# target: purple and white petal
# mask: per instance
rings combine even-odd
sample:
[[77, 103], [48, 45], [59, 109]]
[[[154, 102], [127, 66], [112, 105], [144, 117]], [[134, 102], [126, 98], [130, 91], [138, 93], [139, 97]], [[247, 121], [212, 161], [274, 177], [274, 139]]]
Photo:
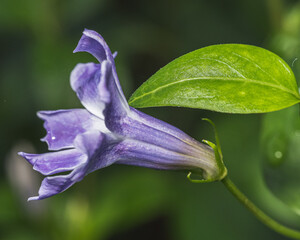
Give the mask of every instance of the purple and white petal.
[[191, 137], [181, 130], [174, 126], [163, 121], [146, 114], [134, 108], [130, 107], [130, 117], [135, 120], [160, 131], [167, 133], [179, 139], [192, 145], [196, 144], [196, 146], [199, 142]]
[[28, 201], [37, 200], [39, 200], [47, 198], [62, 192], [64, 191], [73, 185], [77, 182], [82, 180], [82, 179], [85, 175], [84, 166], [83, 166], [74, 170], [70, 173], [67, 175], [55, 176], [51, 177], [47, 177], [43, 180], [37, 196], [28, 198]]
[[33, 169], [45, 175], [50, 175], [62, 172], [70, 171], [74, 169], [87, 161], [87, 155], [76, 149], [69, 149], [55, 152], [51, 152], [42, 154], [32, 154], [20, 152], [19, 155], [25, 158], [33, 167]]
[[83, 106], [90, 112], [100, 118], [104, 119], [103, 112], [106, 106], [110, 101], [110, 96], [111, 94], [107, 88], [107, 78], [105, 72], [107, 71], [104, 69], [105, 64], [101, 66], [98, 64], [90, 63], [85, 64], [77, 64], [71, 73], [70, 81], [72, 89], [75, 91]]
[[104, 112], [113, 114], [114, 118], [116, 116], [126, 116], [128, 111], [127, 104], [128, 103], [124, 104], [117, 88], [117, 86], [112, 73], [112, 64], [106, 60], [101, 63], [101, 65], [92, 63], [82, 64], [78, 64], [74, 69], [71, 74], [70, 80], [72, 89], [76, 92], [78, 97], [85, 108], [90, 112], [100, 118], [104, 119]]
[[92, 132], [87, 132], [77, 137], [74, 142], [75, 147], [79, 150], [84, 153], [88, 156], [87, 170], [87, 174], [96, 170], [102, 168], [106, 167], [116, 162], [118, 156], [115, 152], [114, 146], [124, 139], [119, 137], [111, 133], [105, 134], [98, 131], [90, 131]]
[[[125, 97], [122, 91], [118, 78], [115, 66], [114, 57], [116, 57], [116, 51], [112, 56], [112, 54], [107, 44], [101, 35], [96, 32], [91, 30], [85, 29], [83, 33], [83, 35], [78, 44], [78, 45], [74, 51], [75, 52], [80, 52], [84, 51], [89, 53], [93, 55], [100, 63], [104, 62], [105, 60], [109, 62], [111, 64], [112, 76], [113, 77], [109, 80], [113, 82], [112, 86], [113, 85], [115, 89], [113, 90], [121, 103], [122, 107], [128, 112], [129, 112], [129, 107]], [[109, 90], [112, 91], [112, 89]], [[101, 72], [102, 74], [102, 69]]]
[[114, 57], [111, 52], [107, 44], [101, 35], [96, 32], [92, 30], [85, 29], [81, 38], [79, 41], [77, 46], [73, 52], [73, 53], [80, 52], [87, 52], [94, 56], [99, 62], [106, 60], [112, 61]]
[[185, 154], [180, 153], [166, 149], [162, 147], [144, 142], [131, 139], [126, 139], [117, 145], [119, 157], [117, 163], [158, 169], [169, 170], [181, 170], [186, 169], [193, 172], [198, 173], [202, 173], [204, 177], [207, 176], [212, 177], [218, 175], [218, 169], [216, 165], [214, 153], [211, 151], [210, 155], [205, 152], [197, 157], [192, 156]]
[[131, 111], [129, 115], [123, 118], [117, 118], [113, 116], [106, 116], [105, 121], [107, 127], [110, 131], [118, 134], [125, 137], [134, 139], [158, 146], [176, 152], [196, 157], [198, 157], [204, 154], [210, 154], [214, 152], [210, 147], [195, 140], [177, 128], [143, 113], [131, 107]]
[[49, 150], [58, 150], [73, 147], [73, 142], [77, 135], [93, 129], [99, 130], [103, 132], [108, 132], [108, 129], [106, 128], [103, 120], [94, 116], [84, 109], [72, 109], [68, 110], [46, 111], [38, 111], [38, 117], [45, 121], [44, 126], [48, 134], [41, 140], [47, 142]]
[[75, 148], [87, 155], [90, 158], [94, 155], [96, 151], [100, 148], [103, 143], [103, 141], [105, 134], [104, 134], [99, 131], [92, 131], [79, 135], [78, 135], [74, 142]]
[[111, 95], [110, 103], [106, 106], [106, 108], [103, 113], [105, 118], [105, 122], [110, 121], [109, 119], [119, 119], [123, 118], [130, 113], [130, 109], [125, 99], [125, 102], [118, 89], [117, 83], [114, 79], [112, 64], [108, 61], [104, 61], [102, 64], [101, 72], [105, 75], [107, 84], [107, 87]]

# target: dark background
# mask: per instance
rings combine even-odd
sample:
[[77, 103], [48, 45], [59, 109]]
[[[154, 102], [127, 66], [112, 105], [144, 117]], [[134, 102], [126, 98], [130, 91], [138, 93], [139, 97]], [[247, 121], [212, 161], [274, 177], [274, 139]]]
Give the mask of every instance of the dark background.
[[[69, 73], [78, 62], [95, 61], [85, 53], [72, 54], [84, 28], [96, 30], [106, 39], [112, 51], [118, 51], [116, 62], [120, 81], [127, 98], [146, 80], [160, 68], [175, 58], [204, 46], [223, 43], [239, 43], [250, 44], [266, 48], [280, 55], [294, 70], [296, 77], [300, 78], [300, 62], [295, 60], [300, 57], [300, 1], [292, 0], [155, 0], [150, 1], [100, 0], [1, 0], [0, 5], [0, 185], [0, 239], [10, 240], [39, 239], [99, 239], [108, 240], [131, 239], [181, 240], [212, 239], [265, 239], [285, 239], [267, 228], [233, 198], [220, 183], [192, 184], [186, 178], [185, 173], [160, 171], [126, 166], [114, 166], [94, 172], [65, 192], [46, 200], [27, 203], [27, 198], [37, 193], [42, 176], [32, 170], [30, 165], [16, 155], [17, 151], [38, 152], [47, 152], [46, 144], [39, 141], [45, 134], [41, 121], [36, 116], [36, 111], [75, 108], [82, 107], [69, 85]], [[175, 125], [198, 140], [207, 139], [214, 141], [212, 128], [200, 119], [206, 116], [215, 122], [220, 136], [225, 161], [231, 177], [244, 192], [266, 212], [284, 224], [296, 227], [300, 227], [300, 192], [299, 188], [300, 154], [300, 130], [298, 106], [271, 114], [247, 115], [235, 115], [216, 113], [208, 111], [176, 108], [162, 108], [142, 109], [147, 113]]]

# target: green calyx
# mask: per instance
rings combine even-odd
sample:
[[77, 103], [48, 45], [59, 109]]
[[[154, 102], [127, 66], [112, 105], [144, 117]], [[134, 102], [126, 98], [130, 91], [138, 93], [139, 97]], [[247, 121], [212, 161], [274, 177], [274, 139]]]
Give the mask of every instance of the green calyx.
[[203, 118], [202, 120], [209, 122], [213, 128], [214, 129], [216, 144], [213, 143], [207, 140], [201, 140], [208, 145], [213, 149], [215, 154], [215, 158], [218, 170], [218, 174], [216, 176], [207, 178], [208, 179], [192, 179], [191, 176], [192, 172], [189, 172], [187, 176], [188, 180], [194, 183], [205, 183], [209, 182], [220, 181], [226, 177], [227, 173], [227, 169], [224, 164], [223, 159], [223, 155], [222, 153], [219, 139], [215, 124], [209, 119], [207, 118]]

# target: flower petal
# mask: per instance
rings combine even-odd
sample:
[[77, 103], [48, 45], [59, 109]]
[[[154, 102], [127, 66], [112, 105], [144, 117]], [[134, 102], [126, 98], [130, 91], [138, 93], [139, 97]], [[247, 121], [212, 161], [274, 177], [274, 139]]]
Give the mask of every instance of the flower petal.
[[84, 109], [73, 109], [69, 110], [45, 111], [38, 112], [38, 117], [45, 121], [44, 126], [48, 134], [41, 140], [47, 142], [50, 150], [57, 150], [65, 148], [69, 148], [73, 147], [73, 142], [76, 136], [85, 132], [91, 129], [99, 130], [103, 132], [107, 132], [108, 130], [105, 126], [104, 121], [94, 116]]
[[105, 119], [106, 127], [111, 131], [125, 137], [134, 139], [158, 146], [176, 152], [196, 157], [202, 156], [203, 154], [210, 158], [214, 154], [212, 149], [208, 146], [195, 140], [177, 128], [143, 113], [133, 108], [130, 108], [131, 110], [130, 114], [123, 118], [117, 118], [114, 116], [110, 116], [111, 112]]
[[193, 145], [197, 145], [199, 142], [188, 135], [181, 130], [174, 126], [163, 121], [146, 114], [134, 108], [130, 107], [131, 111], [130, 113], [130, 117], [135, 120], [144, 124], [145, 125], [155, 129], [166, 133], [189, 144]]
[[28, 198], [28, 201], [37, 200], [39, 200], [47, 198], [62, 192], [69, 188], [70, 187], [77, 182], [82, 180], [82, 179], [85, 175], [85, 173], [82, 168], [78, 168], [71, 172], [71, 173], [67, 175], [48, 177], [44, 178], [44, 179], [39, 190], [39, 195], [37, 196]]
[[[110, 65], [112, 77], [108, 80], [113, 84], [110, 85], [114, 87], [114, 89], [108, 89], [114, 92], [116, 97], [125, 111], [129, 113], [129, 107], [125, 97], [122, 91], [118, 78], [115, 66], [114, 57], [116, 57], [116, 51], [113, 56], [107, 44], [101, 35], [96, 32], [91, 30], [86, 29], [83, 31], [83, 35], [78, 44], [74, 52], [83, 52], [81, 51], [87, 52], [91, 54], [101, 63], [107, 61], [112, 65]], [[103, 72], [101, 69], [101, 74], [105, 74]]]
[[127, 103], [123, 102], [116, 85], [112, 71], [112, 64], [107, 61], [103, 61], [101, 65], [92, 63], [82, 64], [78, 64], [74, 69], [71, 74], [71, 85], [72, 89], [76, 92], [78, 97], [83, 105], [88, 111], [102, 119], [105, 117], [103, 112], [107, 107], [110, 109], [105, 112], [109, 112], [115, 116], [125, 116], [127, 113]]
[[98, 149], [101, 148], [105, 134], [104, 134], [99, 131], [91, 131], [80, 135], [75, 139], [74, 144], [76, 148], [77, 149], [82, 152], [86, 154], [89, 158], [93, 156]]
[[32, 154], [20, 152], [19, 155], [25, 158], [33, 167], [33, 169], [45, 175], [50, 175], [62, 172], [70, 171], [74, 169], [83, 163], [87, 161], [87, 156], [83, 153], [76, 149], [70, 149], [66, 150], [41, 154]]
[[78, 52], [87, 52], [91, 54], [100, 62], [105, 61], [103, 60], [108, 60], [112, 61], [113, 60], [113, 56], [107, 44], [101, 35], [96, 32], [92, 30], [85, 29], [81, 38], [77, 46], [73, 52], [75, 53]]
[[202, 173], [209, 176], [215, 176], [218, 172], [218, 168], [216, 167], [216, 163], [214, 154], [207, 154], [205, 153], [196, 157], [168, 150], [168, 149], [144, 142], [131, 139], [126, 139], [117, 145], [119, 156], [117, 163], [151, 168], [167, 170], [181, 170], [186, 169], [198, 173]]
[[[105, 85], [107, 85], [106, 81], [107, 81], [104, 68], [98, 64], [90, 63], [86, 64], [77, 64], [73, 70], [71, 74], [70, 80], [72, 89], [75, 91], [82, 104], [88, 111], [102, 119], [104, 118], [103, 114], [103, 110], [105, 109], [106, 104], [110, 102], [110, 93]], [[101, 72], [104, 71], [104, 74]]]
[[92, 132], [87, 132], [77, 137], [74, 142], [75, 147], [79, 150], [84, 153], [88, 156], [87, 167], [87, 174], [98, 169], [106, 167], [116, 162], [119, 156], [114, 149], [114, 146], [118, 144], [122, 139], [115, 135], [111, 133], [104, 134], [98, 131], [90, 131]]

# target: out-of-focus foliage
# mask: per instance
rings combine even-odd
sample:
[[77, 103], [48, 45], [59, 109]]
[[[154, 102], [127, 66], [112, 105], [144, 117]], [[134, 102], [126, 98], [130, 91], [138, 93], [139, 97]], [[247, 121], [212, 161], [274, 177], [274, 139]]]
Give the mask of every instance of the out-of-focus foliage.
[[300, 215], [300, 188], [299, 184], [300, 180], [300, 130], [299, 105], [291, 108], [265, 116], [263, 123], [262, 142], [263, 140], [263, 151], [265, 155], [264, 168], [265, 171], [267, 184], [276, 195], [290, 206], [296, 213]]
[[[264, 154], [264, 170], [266, 182], [275, 195], [289, 206], [295, 212], [300, 215], [300, 140], [300, 124], [299, 105], [288, 109], [266, 115], [263, 120], [262, 143], [262, 150]], [[290, 64], [299, 82], [300, 76], [300, 63], [298, 60], [300, 56], [300, 2], [288, 10], [285, 15], [281, 26], [278, 32], [271, 41], [272, 48], [279, 52]]]
[[[0, 41], [1, 45], [0, 66], [0, 174], [0, 239], [8, 240], [29, 239], [159, 239], [167, 240], [224, 239], [284, 239], [262, 225], [245, 209], [218, 183], [201, 185], [188, 183], [184, 173], [158, 171], [133, 167], [115, 166], [95, 172], [67, 191], [55, 197], [39, 202], [26, 202], [27, 197], [36, 194], [41, 179], [24, 160], [17, 157], [15, 153], [20, 150], [42, 152], [46, 151], [46, 145], [38, 140], [46, 134], [41, 122], [36, 116], [36, 111], [82, 107], [69, 86], [69, 73], [78, 62], [94, 61], [86, 54], [72, 54], [84, 27], [96, 30], [104, 36], [113, 51], [118, 50], [117, 69], [121, 83], [127, 97], [157, 70], [175, 58], [201, 47], [222, 43], [242, 43], [265, 47], [275, 52], [291, 65], [295, 57], [299, 57], [299, 52], [292, 56], [286, 48], [272, 47], [267, 44], [280, 29], [277, 25], [285, 22], [285, 14], [279, 14], [283, 19], [278, 18], [276, 12], [294, 11], [296, 1], [290, 0], [283, 1], [237, 0], [222, 1], [176, 0], [133, 1], [117, 0], [42, 0], [0, 0]], [[292, 211], [270, 193], [264, 184], [261, 171], [259, 147], [261, 115], [229, 115], [197, 110], [164, 108], [144, 110], [148, 113], [177, 126], [198, 140], [204, 138], [213, 141], [212, 129], [199, 119], [209, 116], [216, 124], [220, 135], [225, 162], [233, 179], [252, 199], [281, 221], [296, 225], [299, 221]], [[300, 38], [293, 37], [296, 46]], [[295, 61], [293, 70], [300, 64]]]

